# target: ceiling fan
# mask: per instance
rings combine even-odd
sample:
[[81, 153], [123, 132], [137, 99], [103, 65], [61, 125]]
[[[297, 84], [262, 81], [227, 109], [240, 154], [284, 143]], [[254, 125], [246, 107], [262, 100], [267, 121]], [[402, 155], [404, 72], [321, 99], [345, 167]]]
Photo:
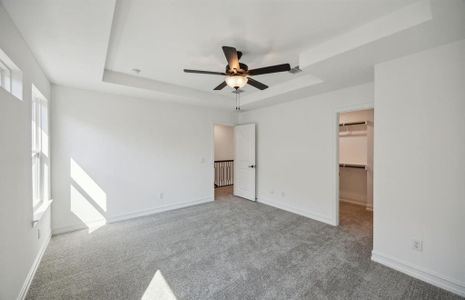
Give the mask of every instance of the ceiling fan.
[[184, 69], [184, 72], [189, 73], [217, 75], [226, 76], [225, 81], [218, 85], [214, 90], [220, 90], [227, 86], [228, 86], [237, 90], [248, 84], [258, 89], [263, 90], [269, 87], [268, 86], [250, 77], [250, 76], [282, 72], [290, 71], [291, 69], [288, 63], [270, 66], [249, 70], [247, 65], [239, 62], [242, 55], [242, 52], [236, 50], [236, 48], [227, 46], [223, 46], [222, 48], [228, 63], [225, 72], [217, 72], [197, 70]]

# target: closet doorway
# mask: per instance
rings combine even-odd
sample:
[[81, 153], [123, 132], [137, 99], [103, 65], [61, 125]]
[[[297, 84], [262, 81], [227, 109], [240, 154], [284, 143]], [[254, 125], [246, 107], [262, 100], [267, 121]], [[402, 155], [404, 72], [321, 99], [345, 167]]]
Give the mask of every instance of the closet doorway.
[[338, 136], [339, 190], [339, 225], [349, 225], [357, 229], [361, 235], [372, 238], [373, 218], [373, 155], [374, 123], [374, 109], [365, 109], [356, 111], [344, 112], [340, 112], [338, 116], [339, 124]]

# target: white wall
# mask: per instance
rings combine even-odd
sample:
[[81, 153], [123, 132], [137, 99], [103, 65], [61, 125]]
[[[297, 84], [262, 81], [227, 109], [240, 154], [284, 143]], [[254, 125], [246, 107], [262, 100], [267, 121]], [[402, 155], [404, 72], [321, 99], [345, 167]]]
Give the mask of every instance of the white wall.
[[[33, 266], [36, 259], [47, 244], [50, 234], [50, 215], [48, 211], [36, 227], [32, 228], [32, 176], [31, 153], [31, 86], [32, 82], [50, 101], [50, 83], [35, 60], [27, 45], [2, 6], [0, 4], [0, 48], [6, 53], [23, 72], [23, 97], [21, 101], [0, 88], [0, 241], [0, 299], [14, 299], [18, 297], [28, 282], [28, 275]], [[38, 236], [38, 229], [41, 233], [40, 240]]]
[[207, 201], [213, 200], [213, 123], [235, 123], [233, 111], [220, 111], [202, 107], [197, 107], [152, 100], [138, 99], [57, 86], [53, 86], [52, 126], [54, 127], [52, 149], [53, 153], [52, 186], [54, 197], [52, 225], [54, 232], [61, 232], [90, 226], [94, 229], [100, 225], [102, 220], [113, 221], [120, 219]]
[[241, 123], [253, 122], [257, 123], [257, 189], [258, 201], [262, 202], [307, 216], [327, 223], [334, 224], [338, 223], [338, 214], [336, 213], [338, 181], [337, 129], [338, 123], [337, 112], [368, 108], [373, 105], [373, 84], [365, 84], [328, 93], [252, 111], [241, 113], [240, 118]]
[[234, 160], [234, 126], [220, 125], [218, 124], [214, 126], [215, 151], [214, 156], [215, 154], [215, 160]]
[[[377, 260], [434, 283], [465, 295], [465, 109], [465, 40], [381, 64], [375, 67], [375, 148], [374, 161], [376, 169], [374, 180], [374, 243], [373, 258]], [[413, 251], [412, 244], [414, 239], [423, 240], [423, 252]]]

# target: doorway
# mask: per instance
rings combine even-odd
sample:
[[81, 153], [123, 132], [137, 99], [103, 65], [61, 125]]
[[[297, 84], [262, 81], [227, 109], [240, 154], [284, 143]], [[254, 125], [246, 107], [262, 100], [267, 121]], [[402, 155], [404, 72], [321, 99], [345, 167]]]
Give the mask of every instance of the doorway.
[[254, 123], [235, 125], [213, 124], [214, 152], [214, 178], [213, 183], [215, 200], [226, 199], [232, 195], [256, 202], [256, 127]]
[[215, 124], [214, 127], [214, 194], [215, 200], [226, 199], [231, 196], [232, 196], [234, 187], [234, 144], [234, 126], [229, 125]]
[[362, 110], [346, 112], [340, 112], [338, 116], [339, 125], [338, 136], [338, 153], [339, 175], [338, 193], [339, 209], [339, 224], [343, 226], [348, 225], [358, 230], [359, 234], [372, 237], [373, 223], [373, 151], [374, 129], [374, 109], [365, 109]]

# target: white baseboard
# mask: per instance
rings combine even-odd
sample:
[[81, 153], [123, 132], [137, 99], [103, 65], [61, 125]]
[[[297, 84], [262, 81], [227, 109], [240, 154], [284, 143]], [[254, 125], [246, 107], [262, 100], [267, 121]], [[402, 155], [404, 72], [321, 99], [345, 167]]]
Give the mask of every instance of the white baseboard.
[[360, 201], [344, 198], [340, 198], [340, 201], [356, 205], [363, 206], [369, 211], [373, 211], [373, 207], [368, 205], [364, 202], [358, 202]]
[[357, 205], [362, 206], [366, 206], [366, 202], [358, 200], [350, 199], [341, 197], [340, 200], [342, 202], [344, 202]]
[[401, 272], [431, 284], [440, 288], [442, 288], [458, 295], [465, 297], [465, 283], [461, 283], [431, 271], [426, 270], [422, 268], [406, 262], [372, 251], [372, 255], [371, 259], [376, 262]]
[[342, 199], [349, 200], [347, 201], [352, 201], [365, 204], [367, 203], [367, 198], [366, 194], [362, 194], [358, 193], [350, 192], [342, 190], [339, 193], [339, 197]]
[[142, 210], [118, 215], [108, 218], [107, 221], [109, 223], [113, 223], [126, 220], [149, 215], [162, 212], [191, 206], [205, 203], [214, 201], [213, 197], [207, 197], [199, 199], [192, 201], [186, 202], [167, 205], [149, 209], [147, 210]]
[[27, 275], [19, 294], [17, 298], [19, 300], [24, 300], [26, 296], [33, 278], [36, 272], [42, 258], [49, 243], [51, 238], [51, 233], [46, 239], [39, 250], [33, 263]]
[[56, 235], [73, 232], [74, 231], [85, 229], [88, 227], [82, 224], [78, 225], [77, 224], [75, 225], [65, 226], [52, 229], [52, 235]]
[[334, 222], [329, 218], [325, 216], [315, 213], [292, 207], [286, 204], [280, 203], [267, 199], [265, 199], [260, 197], [257, 199], [257, 203], [258, 202], [272, 206], [277, 208], [297, 214], [312, 219], [331, 225], [335, 226]]
[[[187, 207], [200, 204], [214, 201], [214, 197], [205, 197], [196, 200], [185, 202], [161, 206], [144, 210], [141, 210], [123, 214], [112, 216], [105, 219], [100, 220], [96, 220], [87, 225], [92, 226], [93, 223], [97, 224], [106, 223], [113, 223], [140, 217], [171, 210]], [[67, 233], [78, 230], [87, 229], [88, 226], [81, 224], [72, 225], [56, 228], [52, 230], [53, 235]]]

